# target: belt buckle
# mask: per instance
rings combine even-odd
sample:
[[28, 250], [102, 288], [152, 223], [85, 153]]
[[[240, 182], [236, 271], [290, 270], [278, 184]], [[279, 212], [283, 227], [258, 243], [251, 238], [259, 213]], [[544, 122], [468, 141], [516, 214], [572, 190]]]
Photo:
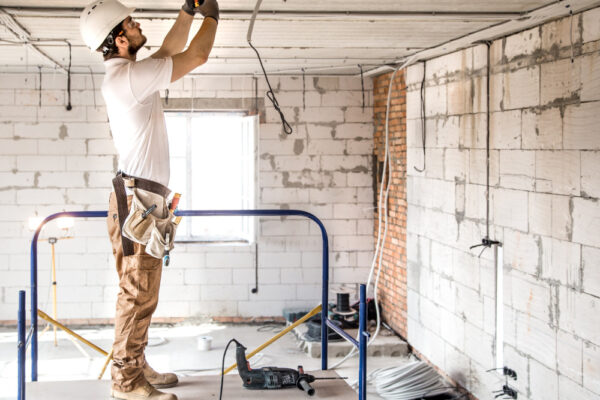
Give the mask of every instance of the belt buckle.
[[136, 186], [135, 179], [133, 178], [124, 178], [124, 182], [126, 187], [130, 188], [134, 188]]

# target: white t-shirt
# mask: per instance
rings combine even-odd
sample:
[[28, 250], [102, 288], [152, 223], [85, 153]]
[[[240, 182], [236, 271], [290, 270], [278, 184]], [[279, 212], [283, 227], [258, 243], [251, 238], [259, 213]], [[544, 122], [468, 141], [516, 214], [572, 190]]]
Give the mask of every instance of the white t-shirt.
[[168, 186], [170, 175], [168, 138], [159, 90], [169, 88], [172, 72], [172, 59], [168, 57], [161, 59], [149, 58], [136, 62], [121, 58], [113, 58], [104, 62], [106, 72], [102, 86], [102, 93], [105, 100], [111, 130], [116, 148], [119, 154], [118, 168], [126, 174], [152, 180]]

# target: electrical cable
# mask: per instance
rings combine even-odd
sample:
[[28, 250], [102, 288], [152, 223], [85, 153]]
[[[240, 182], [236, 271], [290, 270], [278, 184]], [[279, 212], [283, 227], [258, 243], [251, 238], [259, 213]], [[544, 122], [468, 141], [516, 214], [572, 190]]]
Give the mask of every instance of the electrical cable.
[[[386, 181], [386, 170], [388, 170], [388, 164], [391, 164], [391, 157], [389, 153], [389, 118], [393, 85], [396, 73], [408, 65], [413, 62], [414, 56], [409, 58], [402, 64], [395, 69], [390, 78], [387, 101], [385, 123], [385, 149], [384, 162], [380, 187], [378, 210], [378, 235], [369, 275], [366, 286], [368, 291], [371, 285], [375, 267], [378, 266], [378, 270], [374, 285], [372, 289], [376, 313], [376, 330], [367, 343], [367, 347], [377, 338], [381, 325], [381, 318], [378, 300], [378, 288], [380, 275], [383, 268], [382, 261], [383, 249], [386, 240], [388, 224], [387, 211], [387, 207], [390, 185], [392, 174], [391, 168], [389, 168], [388, 177]], [[351, 351], [341, 360], [329, 368], [334, 369], [338, 367], [348, 359], [357, 354], [355, 346]], [[382, 214], [385, 214], [383, 237], [382, 241]], [[385, 182], [387, 182], [387, 186], [384, 194], [383, 188]]]
[[[453, 386], [447, 386], [434, 369], [423, 361], [414, 361], [398, 366], [386, 367], [377, 369], [371, 372], [367, 378], [367, 382], [371, 383], [375, 390], [370, 393], [376, 393], [381, 397], [387, 400], [407, 400], [422, 399], [426, 396], [433, 395], [440, 395], [448, 392], [449, 389], [458, 390], [458, 388]], [[359, 382], [353, 381], [350, 386], [355, 387]]]
[[364, 79], [364, 75], [363, 66], [359, 64], [358, 66], [360, 70], [361, 83], [362, 95], [362, 109], [364, 110], [366, 105], [365, 102], [365, 92]]
[[423, 159], [423, 167], [424, 168], [420, 169], [415, 166], [413, 167], [416, 171], [421, 173], [425, 171], [426, 167], [426, 131], [425, 110], [426, 106], [425, 101], [425, 91], [426, 69], [426, 61], [423, 61], [423, 78], [421, 84], [420, 92], [421, 96], [421, 119], [422, 137]]
[[232, 338], [227, 344], [224, 351], [222, 360], [221, 373], [220, 389], [219, 396], [219, 400], [222, 400], [223, 387], [224, 381], [224, 369], [225, 357], [228, 349], [231, 343], [235, 341], [236, 345], [241, 345], [236, 339]]
[[[571, 53], [570, 55], [571, 63], [574, 63], [574, 53], [573, 34], [573, 12], [572, 8], [569, 9], [570, 21], [570, 49]], [[571, 5], [567, 5], [568, 8]]]
[[66, 40], [64, 41], [68, 44], [69, 52], [69, 62], [67, 72], [67, 85], [68, 101], [66, 106], [66, 110], [68, 111], [72, 110], [71, 99], [71, 77], [72, 55], [72, 46], [70, 42]]
[[257, 332], [267, 332], [280, 333], [283, 329], [282, 324], [278, 324], [273, 323], [269, 324], [266, 324], [261, 326], [257, 328]]
[[487, 248], [491, 248], [492, 245], [501, 245], [501, 242], [490, 239], [489, 233], [490, 221], [490, 144], [490, 86], [491, 72], [490, 55], [492, 42], [490, 41], [481, 42], [487, 46], [487, 81], [486, 130], [486, 207], [486, 234], [481, 243], [470, 246], [470, 250], [479, 247], [483, 247], [479, 255], [480, 258]]
[[[200, 373], [218, 370], [222, 368], [217, 366], [218, 367], [206, 368], [194, 368], [178, 369], [173, 371], [178, 375], [185, 376], [195, 376], [202, 375], [198, 373]], [[263, 364], [265, 360], [267, 361], [271, 360], [262, 353], [257, 353], [253, 358], [253, 366], [256, 367]]]
[[287, 121], [282, 111], [274, 93], [268, 77], [267, 73], [265, 69], [259, 52], [253, 45], [251, 41], [255, 21], [259, 11], [262, 0], [257, 0], [255, 8], [252, 15], [247, 35], [247, 39], [249, 46], [253, 49], [256, 54], [258, 59], [266, 81], [269, 89], [267, 93], [267, 96], [280, 116], [284, 132], [289, 135], [293, 132], [292, 128]]

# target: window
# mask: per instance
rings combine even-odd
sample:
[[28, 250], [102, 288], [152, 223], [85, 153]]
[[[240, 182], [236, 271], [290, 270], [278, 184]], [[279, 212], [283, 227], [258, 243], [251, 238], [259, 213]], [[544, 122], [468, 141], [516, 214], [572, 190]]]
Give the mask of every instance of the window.
[[[257, 117], [247, 116], [243, 113], [221, 112], [165, 112], [165, 116], [169, 140], [171, 169], [170, 188], [175, 192], [183, 194], [178, 208], [188, 210], [251, 209], [255, 207], [256, 136], [257, 126]], [[177, 232], [177, 242], [252, 242], [254, 238], [254, 217], [226, 217], [184, 217]]]

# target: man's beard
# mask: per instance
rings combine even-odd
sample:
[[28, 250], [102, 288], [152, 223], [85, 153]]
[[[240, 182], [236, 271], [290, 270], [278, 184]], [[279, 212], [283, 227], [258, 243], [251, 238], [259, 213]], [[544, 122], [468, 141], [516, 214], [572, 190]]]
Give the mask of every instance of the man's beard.
[[139, 43], [135, 44], [131, 43], [131, 40], [128, 47], [128, 50], [129, 54], [133, 56], [136, 55], [139, 50], [139, 49], [143, 47], [147, 40], [146, 36], [142, 35], [142, 39]]

